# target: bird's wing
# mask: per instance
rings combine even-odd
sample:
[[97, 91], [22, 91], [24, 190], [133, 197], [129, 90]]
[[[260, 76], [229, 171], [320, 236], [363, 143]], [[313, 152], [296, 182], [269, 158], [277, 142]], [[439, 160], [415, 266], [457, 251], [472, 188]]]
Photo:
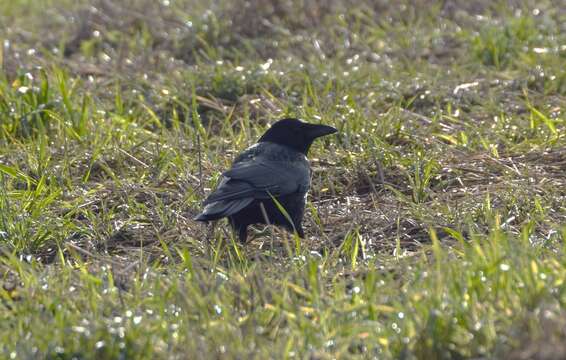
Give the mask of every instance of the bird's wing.
[[240, 200], [247, 199], [267, 199], [271, 196], [280, 196], [308, 190], [309, 182], [309, 165], [302, 162], [278, 161], [273, 161], [267, 160], [261, 157], [256, 157], [251, 159], [234, 164], [232, 168], [223, 174], [223, 177], [216, 190], [208, 197], [204, 203], [205, 205], [220, 201]]

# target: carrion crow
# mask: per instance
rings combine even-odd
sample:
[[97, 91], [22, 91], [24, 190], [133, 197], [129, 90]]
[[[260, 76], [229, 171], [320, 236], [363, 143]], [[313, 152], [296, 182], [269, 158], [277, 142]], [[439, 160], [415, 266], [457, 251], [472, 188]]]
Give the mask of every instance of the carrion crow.
[[[194, 219], [198, 221], [209, 221], [227, 217], [242, 243], [247, 241], [247, 227], [252, 224], [272, 224], [281, 226], [290, 231], [296, 231], [300, 237], [304, 239], [304, 232], [301, 224], [311, 180], [311, 169], [306, 156], [313, 141], [317, 138], [337, 132], [335, 128], [330, 126], [306, 123], [297, 119], [286, 118], [273, 124], [256, 143], [248, 148], [235, 159], [230, 170], [224, 172], [216, 188], [203, 203], [205, 209]], [[278, 204], [284, 208], [290, 219], [279, 209]]]

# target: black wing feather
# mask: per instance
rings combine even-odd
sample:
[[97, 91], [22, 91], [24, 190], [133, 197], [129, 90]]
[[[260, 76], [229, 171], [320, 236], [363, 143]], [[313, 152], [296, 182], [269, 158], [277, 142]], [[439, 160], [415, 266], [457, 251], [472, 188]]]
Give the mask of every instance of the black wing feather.
[[205, 207], [203, 211], [196, 219], [204, 221], [217, 219], [235, 214], [256, 199], [267, 199], [273, 196], [280, 196], [308, 190], [310, 180], [310, 170], [306, 161], [273, 161], [260, 156], [252, 156], [235, 163], [232, 168], [224, 173], [220, 182], [215, 191], [210, 194], [204, 203]]

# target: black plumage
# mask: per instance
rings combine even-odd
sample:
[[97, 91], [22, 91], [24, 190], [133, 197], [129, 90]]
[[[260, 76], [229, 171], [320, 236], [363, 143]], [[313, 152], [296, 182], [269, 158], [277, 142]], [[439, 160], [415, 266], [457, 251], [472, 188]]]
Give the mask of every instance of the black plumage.
[[[253, 145], [248, 148], [235, 159], [230, 170], [224, 172], [217, 187], [203, 203], [205, 209], [194, 219], [198, 221], [209, 221], [227, 217], [242, 243], [246, 242], [248, 225], [259, 223], [263, 224], [267, 223], [281, 226], [290, 231], [296, 231], [300, 237], [304, 237], [302, 225], [307, 193], [310, 187], [311, 169], [306, 156], [314, 140], [319, 137], [334, 133], [336, 129], [329, 126], [306, 123], [296, 119], [284, 119], [277, 122]], [[291, 223], [278, 207], [277, 203], [284, 208], [291, 221]]]

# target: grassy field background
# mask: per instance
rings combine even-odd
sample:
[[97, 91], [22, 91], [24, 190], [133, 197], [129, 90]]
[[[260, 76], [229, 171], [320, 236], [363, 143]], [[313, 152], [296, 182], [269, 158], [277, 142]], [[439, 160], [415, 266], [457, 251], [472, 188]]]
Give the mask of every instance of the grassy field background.
[[[0, 358], [96, 359], [244, 358], [563, 359], [566, 354], [566, 5], [563, 0], [521, 1], [332, 0], [328, 1], [78, 0], [1, 0], [0, 4]], [[237, 244], [224, 221], [212, 228], [191, 220], [223, 170], [274, 121], [285, 116], [332, 124], [340, 133], [317, 142], [311, 152], [314, 175], [306, 217], [306, 240], [300, 241], [277, 229], [257, 228], [247, 246]]]

